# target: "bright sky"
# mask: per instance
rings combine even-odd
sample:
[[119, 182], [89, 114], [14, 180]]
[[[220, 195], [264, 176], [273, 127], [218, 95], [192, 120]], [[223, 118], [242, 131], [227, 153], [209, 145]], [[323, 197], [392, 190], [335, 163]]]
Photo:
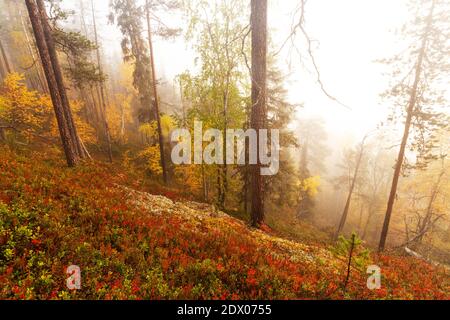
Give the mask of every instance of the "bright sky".
[[[315, 80], [316, 76], [310, 62], [305, 60], [306, 69], [297, 54], [290, 54], [290, 44], [279, 54], [279, 65], [289, 76], [286, 86], [289, 91], [289, 98], [292, 103], [303, 104], [304, 108], [298, 110], [298, 116], [320, 116], [327, 122], [327, 130], [334, 139], [347, 139], [351, 137], [358, 141], [366, 133], [374, 129], [379, 122], [386, 119], [386, 111], [388, 107], [378, 96], [390, 85], [382, 72], [387, 71], [385, 66], [374, 62], [378, 59], [387, 58], [400, 51], [398, 37], [394, 32], [408, 19], [408, 12], [405, 5], [407, 0], [308, 0], [306, 8], [306, 29], [314, 41], [314, 54], [322, 77], [322, 81], [330, 93], [352, 109], [351, 111], [324, 96]], [[183, 37], [173, 42], [157, 39], [155, 45], [156, 61], [159, 75], [172, 79], [178, 74], [192, 67], [194, 55], [184, 43]], [[293, 11], [300, 0], [269, 0], [269, 26], [274, 49], [279, 49], [282, 43], [290, 32]], [[119, 46], [120, 33], [112, 26], [106, 27], [106, 15], [109, 11], [108, 1], [96, 1], [99, 23], [102, 27], [101, 39], [108, 49], [106, 54], [118, 56]], [[303, 41], [297, 41], [304, 53]], [[76, 5], [79, 0], [71, 0], [72, 5]]]
[[[359, 141], [366, 133], [374, 129], [380, 121], [385, 120], [387, 107], [378, 96], [388, 87], [387, 77], [382, 76], [387, 67], [374, 62], [378, 59], [390, 57], [399, 50], [397, 37], [394, 32], [397, 28], [401, 27], [408, 18], [408, 12], [405, 5], [406, 0], [309, 0], [306, 9], [306, 27], [311, 38], [316, 40], [314, 52], [324, 83], [328, 91], [346, 105], [351, 106], [351, 111], [324, 96], [315, 80], [316, 76], [309, 62], [305, 60], [306, 70], [297, 54], [290, 54], [290, 44], [279, 54], [279, 65], [290, 75], [286, 84], [291, 102], [297, 104], [304, 103], [304, 108], [297, 110], [300, 116], [310, 115], [324, 118], [331, 137], [344, 140], [351, 137]], [[290, 31], [293, 11], [298, 4], [298, 0], [269, 0], [269, 26], [274, 49], [279, 49]], [[192, 57], [190, 53], [183, 53], [184, 45], [158, 43], [163, 53], [157, 57], [166, 75], [170, 77], [183, 71], [191, 65]], [[297, 42], [302, 45], [302, 41]]]
[[[388, 58], [399, 51], [398, 38], [394, 33], [409, 17], [405, 6], [406, 0], [316, 0], [307, 2], [306, 13], [306, 28], [311, 38], [318, 41], [314, 43], [314, 53], [322, 78], [327, 90], [340, 101], [351, 108], [351, 111], [327, 98], [321, 91], [315, 80], [315, 75], [311, 62], [305, 61], [308, 71], [303, 67], [297, 54], [289, 58], [288, 47], [284, 52], [286, 66], [291, 62], [291, 81], [288, 88], [292, 102], [304, 102], [305, 109], [298, 111], [302, 115], [306, 114], [323, 117], [331, 134], [345, 135], [350, 134], [359, 140], [364, 134], [376, 127], [379, 122], [385, 120], [387, 107], [379, 97], [380, 93], [387, 89], [388, 85], [387, 79], [383, 74], [387, 67], [374, 61], [383, 58]], [[278, 36], [272, 38], [281, 40], [283, 35], [289, 30], [292, 10], [298, 4], [297, 0], [276, 0], [271, 2], [273, 9], [270, 18], [271, 25], [276, 26]]]

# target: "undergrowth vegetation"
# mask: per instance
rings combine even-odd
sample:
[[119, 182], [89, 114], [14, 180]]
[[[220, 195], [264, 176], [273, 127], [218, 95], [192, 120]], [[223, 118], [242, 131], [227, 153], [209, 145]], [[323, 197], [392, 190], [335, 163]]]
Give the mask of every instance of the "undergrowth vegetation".
[[[205, 215], [192, 215], [193, 210], [183, 209], [181, 197], [173, 190], [149, 189], [133, 175], [116, 166], [98, 163], [81, 165], [75, 169], [68, 169], [55, 155], [31, 152], [21, 155], [2, 149], [0, 160], [0, 299], [333, 299], [388, 299], [392, 298], [417, 299], [449, 299], [448, 271], [411, 258], [366, 253], [352, 268], [345, 294], [341, 288], [347, 272], [347, 258], [341, 245], [333, 250], [326, 244], [308, 245], [279, 238], [270, 233], [252, 229], [243, 222], [224, 214], [216, 216], [204, 208]], [[165, 196], [151, 198], [161, 209], [157, 211], [135, 204], [120, 186], [161, 194]], [[367, 264], [378, 264], [382, 271], [382, 288], [372, 291], [366, 288], [367, 275], [364, 268]], [[66, 286], [66, 267], [77, 264], [81, 269], [81, 290], [70, 291]], [[165, 208], [165, 202], [174, 204]]]

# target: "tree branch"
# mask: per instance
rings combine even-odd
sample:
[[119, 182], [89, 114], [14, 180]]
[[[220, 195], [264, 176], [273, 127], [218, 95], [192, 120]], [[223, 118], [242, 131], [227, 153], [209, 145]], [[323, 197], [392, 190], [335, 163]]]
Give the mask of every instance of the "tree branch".
[[321, 74], [313, 52], [312, 45], [313, 39], [312, 41], [310, 37], [305, 28], [305, 8], [307, 0], [300, 0], [300, 6], [295, 10], [294, 17], [300, 11], [300, 16], [298, 22], [291, 27], [291, 32], [284, 42], [280, 48], [274, 55], [275, 56], [279, 54], [290, 40], [292, 41], [292, 44], [296, 49], [300, 56], [301, 55], [299, 50], [295, 45], [293, 39], [297, 36], [297, 32], [300, 31], [307, 43], [307, 53], [313, 65], [316, 76], [316, 80], [323, 94], [331, 100], [346, 108], [346, 109], [353, 110], [351, 108], [340, 101], [331, 94], [329, 92], [326, 88], [322, 80]]

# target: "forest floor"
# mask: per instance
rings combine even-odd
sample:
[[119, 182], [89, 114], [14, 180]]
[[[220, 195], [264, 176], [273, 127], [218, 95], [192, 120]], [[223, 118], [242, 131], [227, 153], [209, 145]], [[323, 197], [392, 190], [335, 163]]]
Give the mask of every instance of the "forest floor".
[[[344, 290], [344, 283], [347, 276], [347, 257], [331, 246], [321, 243], [303, 243], [281, 238], [267, 227], [260, 230], [251, 228], [243, 221], [230, 216], [209, 205], [182, 199], [176, 191], [162, 188], [157, 190], [145, 189], [137, 176], [121, 167], [97, 163], [85, 164], [71, 170], [53, 154], [33, 153], [22, 155], [0, 149], [0, 299], [296, 299], [450, 299], [450, 285], [448, 271], [411, 257], [369, 254], [364, 260], [362, 265], [354, 264]], [[381, 268], [382, 289], [370, 290], [366, 286], [368, 275], [365, 271], [365, 265], [376, 264]], [[66, 286], [66, 267], [77, 264], [81, 270], [81, 290], [69, 290]]]

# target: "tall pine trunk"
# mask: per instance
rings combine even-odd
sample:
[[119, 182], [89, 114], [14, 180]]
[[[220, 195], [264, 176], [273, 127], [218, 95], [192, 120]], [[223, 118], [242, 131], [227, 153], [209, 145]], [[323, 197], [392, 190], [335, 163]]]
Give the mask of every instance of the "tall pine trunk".
[[[267, 65], [267, 0], [251, 0], [251, 17], [252, 39], [252, 100], [251, 127], [258, 132], [265, 124], [266, 89]], [[257, 164], [251, 166], [252, 209], [251, 214], [252, 225], [256, 227], [260, 226], [264, 220], [264, 201], [263, 178], [261, 174], [261, 165], [259, 157], [259, 133], [258, 135], [258, 145], [257, 149], [258, 155], [258, 159]]]
[[152, 84], [153, 94], [155, 101], [154, 105], [155, 109], [155, 115], [157, 123], [158, 136], [159, 140], [160, 157], [161, 167], [162, 167], [164, 183], [167, 184], [168, 182], [168, 176], [165, 158], [164, 143], [164, 138], [162, 132], [161, 120], [159, 108], [159, 104], [157, 86], [156, 71], [155, 69], [154, 54], [152, 38], [151, 22], [150, 17], [150, 4], [148, 0], [146, 0], [146, 13], [148, 33], [148, 38], [150, 54]]
[[69, 101], [64, 83], [63, 75], [61, 69], [53, 37], [51, 28], [49, 24], [44, 2], [41, 0], [36, 0], [42, 23], [42, 27], [47, 45], [49, 56], [52, 64], [55, 77], [60, 94], [64, 112], [67, 124], [74, 146], [76, 154], [80, 158], [85, 158], [86, 155], [80, 141], [74, 121]]
[[34, 45], [30, 38], [27, 26], [24, 20], [23, 16], [21, 12], [19, 12], [21, 24], [22, 26], [29, 53], [33, 60], [34, 61], [36, 61], [36, 65], [35, 69], [36, 75], [37, 80], [42, 91], [43, 92], [48, 94], [49, 93], [48, 88], [45, 82], [45, 76], [43, 76], [42, 71], [42, 65], [38, 60], [37, 62], [38, 59], [35, 54], [35, 50]]
[[423, 62], [425, 58], [428, 41], [432, 28], [433, 15], [435, 6], [435, 1], [433, 1], [431, 7], [430, 12], [427, 18], [427, 24], [424, 31], [422, 42], [415, 70], [415, 78], [413, 86], [411, 90], [410, 97], [407, 109], [407, 113], [403, 136], [396, 164], [388, 202], [387, 209], [379, 243], [378, 252], [384, 251], [392, 213], [396, 196], [399, 179], [405, 156], [405, 153], [413, 118], [414, 111], [415, 111], [418, 94], [418, 89], [420, 81], [422, 77]]
[[41, 16], [35, 1], [33, 0], [26, 0], [26, 4], [38, 48], [51, 97], [63, 147], [65, 153], [68, 166], [72, 167], [76, 165], [79, 159], [78, 154], [75, 148], [65, 115], [62, 99], [59, 89], [46, 41], [42, 24]]

